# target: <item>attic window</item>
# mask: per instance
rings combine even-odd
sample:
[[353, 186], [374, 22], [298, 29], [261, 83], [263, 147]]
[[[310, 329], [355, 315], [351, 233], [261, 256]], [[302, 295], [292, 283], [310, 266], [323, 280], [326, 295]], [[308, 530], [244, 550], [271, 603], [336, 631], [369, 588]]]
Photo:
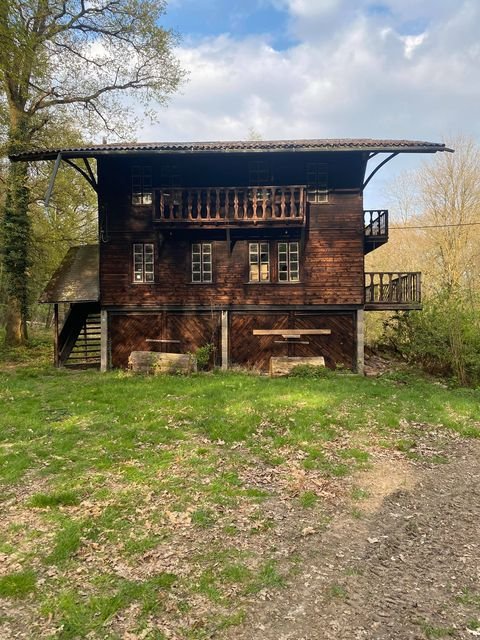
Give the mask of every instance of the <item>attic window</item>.
[[311, 203], [324, 203], [328, 202], [328, 168], [326, 163], [308, 163], [306, 168], [307, 188], [307, 200]]
[[178, 166], [175, 164], [162, 164], [161, 169], [161, 186], [165, 188], [176, 188], [180, 187], [180, 172]]
[[150, 166], [132, 166], [132, 205], [151, 205], [153, 201], [152, 194], [152, 170]]
[[259, 186], [268, 185], [270, 182], [270, 168], [267, 162], [260, 160], [262, 161], [253, 161], [249, 162], [248, 171], [249, 169], [249, 186]]

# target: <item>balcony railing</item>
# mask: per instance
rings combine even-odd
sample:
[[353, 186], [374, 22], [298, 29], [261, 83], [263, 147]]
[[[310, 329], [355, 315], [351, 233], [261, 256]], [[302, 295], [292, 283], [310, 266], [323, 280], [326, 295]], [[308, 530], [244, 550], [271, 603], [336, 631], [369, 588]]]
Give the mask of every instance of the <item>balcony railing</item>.
[[421, 309], [421, 273], [417, 272], [367, 272], [365, 275], [365, 309], [382, 309], [386, 310], [405, 309]]
[[388, 210], [364, 210], [364, 233], [367, 238], [375, 238], [384, 236], [388, 236]]
[[388, 241], [388, 210], [364, 210], [364, 223], [365, 253], [369, 253], [371, 251], [384, 244]]
[[274, 223], [303, 224], [305, 220], [305, 186], [268, 186], [244, 188], [235, 188], [163, 189], [154, 191], [154, 220], [161, 223], [211, 225], [276, 224]]

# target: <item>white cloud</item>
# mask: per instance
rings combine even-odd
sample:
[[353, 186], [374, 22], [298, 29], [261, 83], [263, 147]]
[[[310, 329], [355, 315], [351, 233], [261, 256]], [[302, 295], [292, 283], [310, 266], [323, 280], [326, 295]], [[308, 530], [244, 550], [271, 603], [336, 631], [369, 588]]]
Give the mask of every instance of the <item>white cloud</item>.
[[265, 35], [238, 39], [228, 35], [206, 39], [193, 47], [185, 46], [178, 51], [183, 64], [190, 72], [190, 82], [173, 99], [168, 110], [160, 113], [160, 124], [146, 128], [138, 137], [153, 140], [241, 139], [248, 136], [249, 128], [254, 127], [266, 139], [298, 137], [404, 137], [437, 140], [459, 129], [480, 138], [480, 123], [477, 112], [480, 101], [480, 46], [477, 39], [480, 22], [480, 3], [475, 0], [389, 0], [384, 2], [385, 11], [366, 10], [372, 3], [363, 0], [353, 3], [349, 0], [270, 0], [289, 4], [292, 31], [300, 41], [284, 51], [273, 50]]

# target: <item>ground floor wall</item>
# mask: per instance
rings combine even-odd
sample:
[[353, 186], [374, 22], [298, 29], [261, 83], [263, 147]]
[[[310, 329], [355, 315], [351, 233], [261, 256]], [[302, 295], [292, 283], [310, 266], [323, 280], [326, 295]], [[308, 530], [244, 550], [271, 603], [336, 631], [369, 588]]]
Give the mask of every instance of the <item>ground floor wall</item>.
[[[344, 367], [356, 370], [359, 361], [358, 324], [359, 310], [320, 310], [278, 308], [274, 309], [252, 309], [236, 310], [189, 310], [179, 309], [152, 311], [113, 309], [108, 310], [108, 335], [107, 339], [108, 359], [110, 366], [124, 368], [128, 367], [128, 359], [131, 351], [148, 351], [182, 353], [192, 353], [206, 345], [214, 346], [210, 364], [224, 367], [237, 365], [264, 371], [268, 371], [271, 356], [323, 356], [329, 368]], [[322, 335], [314, 332], [319, 329], [330, 331]], [[267, 335], [255, 335], [259, 329]], [[298, 337], [290, 338], [293, 331]], [[363, 355], [363, 342], [360, 349]]]

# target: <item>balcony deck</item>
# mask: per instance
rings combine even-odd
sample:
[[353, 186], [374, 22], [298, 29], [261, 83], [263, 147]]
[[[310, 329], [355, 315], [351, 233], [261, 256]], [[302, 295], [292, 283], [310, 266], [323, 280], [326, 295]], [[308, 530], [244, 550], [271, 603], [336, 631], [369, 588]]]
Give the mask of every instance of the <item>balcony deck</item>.
[[267, 186], [243, 188], [235, 187], [228, 188], [164, 189], [154, 191], [154, 219], [155, 223], [181, 227], [188, 226], [214, 228], [227, 226], [231, 228], [248, 226], [260, 226], [269, 227], [277, 225], [301, 226], [305, 225], [305, 205], [306, 201], [304, 185], [290, 185], [288, 186]]
[[421, 273], [417, 272], [365, 272], [365, 310], [422, 310], [421, 297]]

